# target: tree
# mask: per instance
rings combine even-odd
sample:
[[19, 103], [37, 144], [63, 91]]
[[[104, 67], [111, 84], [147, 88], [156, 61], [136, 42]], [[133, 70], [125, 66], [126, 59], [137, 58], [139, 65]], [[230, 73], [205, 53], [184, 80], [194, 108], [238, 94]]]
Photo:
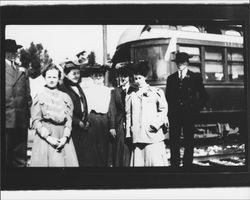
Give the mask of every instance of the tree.
[[22, 49], [20, 53], [20, 60], [23, 66], [28, 69], [30, 77], [35, 78], [41, 74], [41, 70], [46, 66], [52, 62], [52, 58], [50, 58], [50, 57], [47, 50], [46, 49], [44, 50], [42, 43], [34, 44], [34, 42], [31, 42], [30, 47], [27, 49]]
[[88, 65], [91, 66], [95, 65], [96, 63], [96, 59], [95, 52], [91, 51], [89, 55], [87, 56], [88, 60]]

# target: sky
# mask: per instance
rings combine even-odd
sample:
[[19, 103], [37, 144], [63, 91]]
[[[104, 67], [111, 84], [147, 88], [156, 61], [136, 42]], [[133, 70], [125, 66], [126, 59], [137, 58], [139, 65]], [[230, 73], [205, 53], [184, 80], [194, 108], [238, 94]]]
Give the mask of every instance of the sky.
[[[76, 59], [76, 54], [85, 49], [87, 52], [94, 51], [96, 55], [96, 61], [101, 64], [103, 64], [103, 29], [102, 25], [6, 25], [5, 35], [6, 39], [15, 39], [18, 44], [23, 45], [24, 48], [28, 48], [31, 42], [38, 43], [42, 43], [44, 49], [47, 49], [50, 56], [55, 64], [58, 64], [68, 58], [72, 59]], [[126, 29], [133, 26], [127, 25], [107, 25], [107, 53], [109, 53], [112, 58], [121, 35]]]

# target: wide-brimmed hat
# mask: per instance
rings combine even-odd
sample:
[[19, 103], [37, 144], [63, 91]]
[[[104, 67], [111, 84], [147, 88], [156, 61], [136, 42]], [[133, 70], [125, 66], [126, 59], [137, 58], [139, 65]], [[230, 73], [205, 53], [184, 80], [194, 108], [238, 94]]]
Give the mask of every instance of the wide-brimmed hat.
[[80, 71], [80, 63], [77, 61], [72, 60], [69, 60], [65, 61], [63, 68], [64, 72], [65, 73], [67, 74], [68, 73], [72, 70], [75, 69], [79, 69]]
[[108, 69], [109, 71], [109, 67], [105, 65], [101, 65], [96, 63], [97, 64], [91, 65], [87, 65], [85, 68], [85, 74], [88, 74], [86, 75], [91, 76], [92, 74], [99, 73], [105, 74]]
[[78, 57], [86, 52], [85, 50], [82, 51], [76, 54], [77, 58]]
[[194, 57], [185, 52], [176, 52], [175, 54], [175, 58], [171, 61], [177, 62], [175, 63], [180, 63], [189, 62], [189, 58]]
[[127, 76], [125, 77], [130, 76], [132, 75], [132, 67], [133, 63], [125, 62], [121, 62], [123, 63], [118, 63], [116, 64], [114, 69], [117, 74], [121, 76]]
[[17, 45], [16, 41], [11, 39], [6, 39], [5, 42], [5, 51], [8, 52], [13, 52], [13, 53], [17, 52], [17, 49], [24, 47], [21, 45]]

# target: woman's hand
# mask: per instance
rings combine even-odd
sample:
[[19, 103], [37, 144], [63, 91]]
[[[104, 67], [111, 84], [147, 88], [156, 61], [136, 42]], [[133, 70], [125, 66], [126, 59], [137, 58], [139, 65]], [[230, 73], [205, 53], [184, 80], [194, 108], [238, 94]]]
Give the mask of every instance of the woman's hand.
[[66, 137], [62, 137], [59, 141], [59, 143], [56, 149], [58, 150], [56, 151], [61, 151], [61, 150], [64, 146], [66, 143], [68, 138]]
[[55, 148], [57, 148], [59, 144], [60, 140], [59, 142], [59, 139], [56, 138], [51, 136], [48, 136], [46, 139], [49, 144]]
[[38, 131], [43, 138], [47, 138], [50, 134], [49, 130], [45, 127], [41, 127], [39, 131], [38, 129]]
[[114, 129], [110, 129], [109, 131], [110, 133], [113, 137], [114, 139], [116, 136], [116, 130]]
[[81, 121], [79, 121], [79, 126], [80, 128], [84, 128], [85, 126], [83, 122]]

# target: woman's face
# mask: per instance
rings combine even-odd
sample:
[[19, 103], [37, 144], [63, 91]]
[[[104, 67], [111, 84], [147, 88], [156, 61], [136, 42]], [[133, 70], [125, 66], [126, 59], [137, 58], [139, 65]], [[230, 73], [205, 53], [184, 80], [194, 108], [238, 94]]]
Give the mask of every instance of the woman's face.
[[121, 86], [127, 86], [125, 85], [129, 84], [129, 76], [122, 75], [121, 74], [120, 79]]
[[146, 85], [146, 77], [145, 77], [141, 75], [134, 75], [134, 79], [135, 83], [139, 86], [137, 87], [141, 87], [140, 88]]
[[66, 78], [74, 83], [78, 83], [80, 78], [80, 70], [78, 69], [73, 69], [66, 75], [65, 76]]
[[58, 84], [59, 80], [59, 71], [55, 69], [51, 69], [47, 71], [45, 77], [46, 85], [50, 88], [56, 88]]
[[94, 84], [100, 85], [104, 83], [104, 75], [101, 73], [95, 73], [91, 75], [91, 77], [93, 80]]

